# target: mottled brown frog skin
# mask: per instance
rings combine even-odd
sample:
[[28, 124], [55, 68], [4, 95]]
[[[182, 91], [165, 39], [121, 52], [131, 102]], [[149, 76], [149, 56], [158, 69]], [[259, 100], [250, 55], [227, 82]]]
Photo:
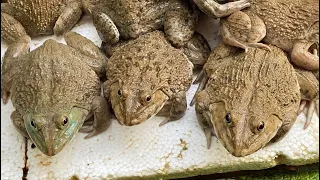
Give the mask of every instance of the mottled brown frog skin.
[[48, 40], [42, 45], [28, 54], [29, 49], [30, 37], [26, 35], [21, 37], [15, 42], [9, 46], [4, 57], [1, 77], [2, 81], [1, 88], [2, 97], [4, 104], [7, 103], [10, 92], [12, 103], [16, 110], [12, 113], [11, 118], [17, 130], [26, 137], [30, 137], [37, 147], [45, 154], [49, 156], [53, 156], [62, 150], [65, 145], [70, 141], [83, 125], [84, 121], [93, 116], [93, 126], [82, 130], [89, 133], [86, 138], [91, 137], [105, 130], [110, 125], [110, 114], [108, 104], [104, 97], [100, 96], [101, 90], [100, 81], [97, 74], [105, 74], [106, 59], [100, 51], [92, 42], [76, 33], [66, 33], [65, 38], [68, 45], [60, 44], [53, 40]]
[[190, 87], [192, 79], [192, 71], [193, 65], [181, 51], [174, 48], [165, 38], [163, 33], [159, 31], [155, 31], [141, 36], [134, 40], [128, 42], [113, 53], [108, 62], [107, 67], [107, 80], [104, 85], [104, 95], [111, 103], [115, 114], [120, 123], [130, 126], [138, 124], [149, 119], [156, 114], [163, 115], [169, 117], [160, 124], [162, 125], [171, 120], [176, 120], [183, 116], [187, 107], [186, 96], [186, 92]]
[[82, 0], [82, 4], [86, 12], [92, 16], [93, 22], [100, 37], [104, 41], [102, 46], [109, 54], [114, 46], [120, 45], [131, 39], [135, 39], [141, 35], [156, 30], [162, 30], [165, 32], [165, 36], [174, 47], [183, 49], [191, 62], [197, 67], [202, 67], [211, 51], [208, 43], [204, 37], [199, 33], [195, 33], [195, 29], [199, 11], [194, 4], [188, 1], [180, 0], [141, 0], [137, 1], [127, 0], [122, 1], [112, 0], [107, 1], [99, 0]]
[[[219, 44], [213, 51], [204, 67], [204, 71], [203, 78], [196, 95], [195, 101], [197, 118], [205, 133], [207, 140], [208, 148], [210, 148], [211, 140], [211, 136], [215, 135], [229, 152], [233, 155], [239, 157], [251, 154], [266, 146], [268, 142], [278, 140], [283, 137], [290, 129], [296, 119], [301, 97], [298, 78], [295, 70], [289, 62], [284, 52], [275, 46], [270, 46], [270, 51], [258, 48], [249, 48], [246, 54], [240, 49], [223, 44]], [[301, 93], [309, 93], [307, 96], [311, 98], [317, 98], [319, 84], [316, 78], [310, 76], [312, 81], [310, 85], [305, 85], [300, 89], [309, 88], [309, 92], [301, 90]]]
[[45, 35], [52, 34], [61, 35], [68, 31], [77, 23], [80, 18], [82, 13], [80, 0], [8, 0], [8, 3], [1, 3], [1, 37], [7, 44], [11, 44], [13, 42], [19, 37], [24, 35], [28, 35], [32, 37], [40, 35]]
[[221, 29], [220, 29], [223, 41], [227, 44], [242, 48], [247, 51], [248, 47], [259, 47], [270, 50], [267, 45], [258, 42], [262, 41], [266, 43], [274, 45], [286, 51], [291, 53], [291, 61], [299, 67], [309, 70], [315, 70], [319, 69], [319, 60], [318, 56], [312, 54], [311, 50], [315, 48], [314, 45], [319, 43], [319, 0], [252, 0], [249, 8], [242, 11], [238, 11], [221, 21]]
[[125, 39], [136, 38], [140, 35], [158, 29], [164, 28], [167, 39], [173, 44], [180, 47], [188, 41], [192, 36], [195, 30], [198, 12], [194, 5], [193, 5], [187, 1], [179, 0], [133, 0], [121, 0], [123, 1], [113, 0], [104, 1], [102, 0], [82, 0], [82, 4], [86, 12], [90, 14], [93, 18], [93, 22], [102, 40], [112, 44], [118, 42], [120, 36]]

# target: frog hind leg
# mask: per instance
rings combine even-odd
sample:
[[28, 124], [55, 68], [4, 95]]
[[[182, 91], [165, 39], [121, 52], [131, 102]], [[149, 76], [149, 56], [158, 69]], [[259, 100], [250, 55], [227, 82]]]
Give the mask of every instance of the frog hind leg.
[[24, 28], [21, 23], [12, 16], [5, 11], [6, 7], [8, 7], [10, 6], [6, 4], [8, 3], [1, 3], [1, 37], [4, 42], [9, 45], [17, 40], [18, 38], [27, 34]]
[[166, 37], [172, 45], [179, 48], [186, 44], [193, 35], [195, 31], [196, 27], [196, 23], [198, 18], [198, 11], [199, 10], [194, 7], [191, 8], [192, 4], [191, 6], [187, 1], [178, 1], [173, 3], [172, 2], [170, 10], [166, 11], [164, 18], [164, 31], [166, 35]]
[[64, 34], [64, 38], [68, 46], [69, 46], [79, 51], [83, 56], [82, 60], [88, 64], [96, 73], [100, 78], [102, 78], [106, 75], [106, 71], [107, 58], [103, 53], [93, 42], [86, 38], [75, 32], [68, 32]]
[[29, 44], [31, 40], [31, 39], [28, 35], [24, 35], [24, 36], [19, 37], [16, 41], [9, 45], [5, 54], [4, 54], [2, 67], [1, 74], [1, 96], [4, 104], [6, 104], [8, 101], [10, 95], [10, 91], [12, 83], [13, 77], [17, 74], [19, 73], [21, 66], [21, 62], [19, 62], [23, 59], [18, 58], [28, 53], [29, 51]]
[[117, 27], [110, 17], [104, 12], [98, 8], [99, 9], [94, 9], [91, 13], [93, 23], [96, 29], [101, 40], [109, 44], [115, 44], [119, 41], [120, 35], [119, 31]]
[[207, 41], [200, 33], [196, 32], [195, 32], [191, 39], [182, 47], [184, 53], [188, 58], [190, 62], [192, 62], [195, 67], [201, 67], [204, 65], [208, 58], [211, 52], [210, 46], [209, 45]]
[[66, 5], [67, 6], [63, 7], [62, 12], [55, 23], [55, 25], [53, 29], [55, 35], [60, 36], [67, 32], [78, 22], [81, 17], [82, 13], [81, 4], [79, 1], [80, 0], [67, 0]]
[[158, 113], [157, 115], [163, 116], [167, 116], [167, 118], [158, 125], [161, 126], [171, 121], [177, 120], [181, 118], [185, 114], [187, 107], [186, 93], [185, 91], [181, 91], [177, 93], [164, 105], [164, 106]]
[[214, 0], [193, 0], [196, 5], [206, 14], [210, 17], [214, 18], [218, 18], [227, 16], [237, 11], [239, 11], [250, 6], [250, 0], [241, 0], [230, 2], [224, 4], [220, 4]]
[[210, 119], [210, 116], [205, 112], [209, 112], [208, 95], [205, 90], [204, 91], [200, 91], [196, 96], [196, 105], [195, 107], [196, 111], [196, 115], [199, 123], [203, 130], [206, 137], [207, 143], [207, 147], [209, 150], [211, 146], [212, 136], [215, 136], [214, 129]]
[[88, 133], [90, 133], [84, 138], [86, 139], [90, 138], [99, 134], [104, 131], [110, 126], [111, 122], [111, 114], [109, 106], [107, 102], [104, 97], [98, 96], [97, 96], [93, 99], [92, 103], [92, 107], [91, 110], [93, 114], [93, 122], [92, 126], [85, 128], [81, 128], [79, 132]]
[[249, 47], [261, 48], [266, 50], [271, 51], [270, 47], [267, 44], [259, 43], [266, 35], [266, 27], [263, 21], [257, 16], [253, 14], [246, 12], [239, 11], [234, 13], [225, 19], [224, 18], [221, 22], [220, 32], [223, 42], [229, 45], [241, 48], [247, 52]]
[[309, 50], [314, 45], [316, 45], [317, 44], [313, 42], [303, 41], [302, 40], [294, 43], [293, 48], [291, 52], [291, 61], [296, 65], [302, 68], [309, 70], [318, 70], [319, 68], [319, 57], [315, 54], [310, 53]]
[[24, 121], [20, 114], [21, 113], [16, 112], [18, 111], [13, 111], [10, 117], [13, 123], [15, 128], [17, 129], [20, 134], [27, 138], [29, 138], [29, 136], [25, 127]]

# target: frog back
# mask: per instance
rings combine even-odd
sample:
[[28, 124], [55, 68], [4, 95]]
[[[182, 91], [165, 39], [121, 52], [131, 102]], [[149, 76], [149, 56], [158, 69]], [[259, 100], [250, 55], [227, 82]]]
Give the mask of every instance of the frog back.
[[264, 22], [266, 26], [267, 30], [266, 36], [264, 40], [266, 42], [277, 46], [287, 51], [291, 51], [294, 41], [299, 40], [304, 40], [319, 41], [318, 36], [314, 35], [319, 33], [319, 8], [319, 0], [257, 0], [253, 0], [250, 9], [250, 11], [258, 15]]
[[8, 0], [8, 4], [10, 5], [10, 14], [22, 24], [26, 31], [30, 36], [35, 36], [43, 34], [53, 34], [53, 28], [56, 22], [62, 11], [61, 11], [64, 5], [66, 0], [49, 0], [51, 1], [45, 0]]
[[178, 92], [182, 90], [185, 91], [190, 87], [192, 80], [192, 71], [193, 65], [183, 53], [179, 50], [174, 48], [165, 38], [163, 33], [159, 31], [155, 31], [141, 36], [137, 39], [130, 41], [126, 44], [116, 50], [109, 60], [107, 68], [108, 81], [120, 81], [128, 83], [135, 84], [139, 87], [149, 88], [165, 87], [166, 91]]
[[233, 112], [239, 115], [238, 117], [247, 116], [254, 117], [249, 119], [267, 120], [270, 115], [274, 115], [282, 121], [282, 126], [277, 134], [282, 136], [288, 131], [295, 120], [300, 102], [300, 94], [298, 81], [294, 70], [292, 66], [289, 62], [284, 52], [275, 46], [271, 46], [271, 52], [257, 48], [249, 48], [247, 54], [236, 48], [222, 44], [216, 48], [210, 56], [208, 62], [205, 66], [205, 72], [210, 77], [205, 89], [209, 93], [211, 102], [225, 102], [227, 112]]
[[99, 79], [95, 73], [88, 65], [81, 61], [81, 54], [74, 49], [66, 45], [58, 43], [53, 40], [47, 40], [43, 45], [23, 57], [23, 68], [19, 74], [15, 78], [12, 87], [12, 101], [15, 108], [22, 113], [27, 112], [55, 111], [63, 109], [67, 109], [73, 106], [78, 106], [89, 110], [93, 97], [100, 94], [100, 83]]

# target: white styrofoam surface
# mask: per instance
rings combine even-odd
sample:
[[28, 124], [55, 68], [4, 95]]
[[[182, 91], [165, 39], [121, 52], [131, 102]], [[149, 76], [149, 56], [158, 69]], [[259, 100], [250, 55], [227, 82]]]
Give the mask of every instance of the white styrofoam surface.
[[[183, 177], [195, 175], [239, 170], [260, 169], [271, 167], [279, 163], [283, 163], [291, 165], [300, 165], [319, 161], [319, 118], [314, 115], [313, 120], [308, 129], [302, 130], [305, 119], [303, 114], [299, 115], [298, 119], [286, 137], [278, 143], [272, 144], [247, 157], [237, 158], [230, 155], [214, 137], [210, 151], [206, 147], [206, 139], [196, 119], [194, 107], [188, 107], [186, 115], [180, 120], [172, 122], [160, 127], [158, 125], [165, 118], [156, 116], [150, 120], [139, 125], [130, 127], [122, 126], [115, 120], [107, 131], [91, 139], [84, 140], [85, 134], [78, 133], [74, 139], [59, 153], [53, 157], [44, 156], [37, 148], [31, 149], [31, 142], [28, 140], [27, 153], [28, 179], [69, 179], [74, 176], [83, 179], [102, 179], [145, 177], [163, 178], [174, 177]], [[22, 169], [24, 165], [24, 140], [15, 130], [10, 119], [10, 114], [14, 109], [10, 103], [4, 107], [1, 103], [1, 139], [6, 141], [1, 141], [1, 179], [16, 179], [22, 176]], [[88, 17], [84, 17], [79, 24], [73, 30], [92, 40], [96, 45], [100, 46], [101, 42], [91, 22]], [[217, 31], [217, 21], [200, 18], [199, 31], [208, 39], [212, 47], [217, 43], [213, 39]], [[31, 49], [32, 50], [42, 44], [46, 38], [34, 38]], [[188, 103], [197, 89], [194, 84], [188, 92]], [[64, 43], [63, 38], [50, 37]], [[1, 44], [2, 52], [7, 48]]]

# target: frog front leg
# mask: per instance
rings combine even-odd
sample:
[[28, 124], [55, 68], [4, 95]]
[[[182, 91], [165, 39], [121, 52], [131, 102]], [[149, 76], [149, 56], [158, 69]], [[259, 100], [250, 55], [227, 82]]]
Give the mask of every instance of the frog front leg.
[[64, 36], [67, 45], [76, 49], [81, 52], [83, 56], [81, 59], [82, 60], [88, 64], [96, 73], [100, 78], [104, 78], [106, 74], [106, 68], [107, 58], [103, 53], [93, 42], [86, 38], [75, 32], [66, 32]]
[[304, 124], [304, 129], [306, 129], [309, 125], [313, 116], [314, 112], [318, 112], [316, 111], [315, 110], [315, 105], [316, 101], [319, 99], [319, 82], [313, 74], [312, 72], [304, 70], [299, 68], [295, 68], [296, 73], [298, 80], [300, 88], [302, 102], [301, 103], [298, 114], [302, 112], [305, 107], [307, 108], [306, 119], [305, 126]]
[[198, 10], [195, 8], [189, 8], [190, 4], [189, 4], [185, 1], [178, 1], [171, 4], [171, 8], [165, 13], [164, 20], [164, 31], [166, 35], [166, 37], [169, 41], [173, 45], [177, 47], [182, 47], [193, 35], [195, 31], [197, 19], [198, 17]]
[[193, 0], [194, 2], [204, 13], [213, 18], [218, 18], [227, 16], [237, 11], [239, 11], [245, 8], [250, 6], [250, 0], [240, 0], [232, 2], [229, 2], [224, 4], [220, 4], [215, 1], [217, 0]]
[[171, 121], [177, 120], [181, 118], [184, 115], [187, 108], [186, 92], [185, 91], [181, 91], [181, 92], [176, 93], [171, 99], [167, 101], [163, 108], [159, 111], [157, 115], [164, 116], [168, 117], [158, 125], [161, 126]]
[[221, 23], [220, 32], [223, 42], [229, 45], [241, 48], [248, 52], [248, 47], [252, 47], [261, 48], [266, 50], [271, 51], [270, 47], [262, 43], [258, 43], [266, 36], [266, 27], [263, 21], [257, 16], [251, 13], [239, 11], [234, 13], [225, 19], [221, 19]]
[[8, 46], [7, 50], [3, 58], [2, 68], [1, 73], [1, 96], [4, 104], [6, 104], [8, 101], [10, 94], [10, 92], [13, 79], [14, 81], [14, 76], [20, 72], [22, 67], [21, 66], [23, 59], [19, 58], [22, 56], [28, 53], [29, 51], [29, 44], [31, 40], [31, 38], [27, 35], [23, 35], [25, 36], [20, 37], [14, 42]]
[[78, 22], [80, 18], [82, 13], [81, 4], [79, 1], [80, 0], [67, 0], [66, 5], [67, 6], [63, 7], [62, 12], [58, 18], [53, 29], [55, 35], [59, 36], [64, 34], [64, 33], [68, 31]]
[[315, 54], [310, 53], [309, 50], [312, 46], [316, 44], [315, 42], [311, 42], [303, 40], [301, 40], [294, 43], [293, 48], [291, 52], [291, 61], [296, 65], [307, 70], [318, 70], [319, 68], [319, 57]]
[[21, 115], [18, 111], [13, 111], [10, 117], [13, 123], [15, 128], [17, 129], [20, 134], [27, 138], [29, 138], [29, 136], [25, 127], [24, 120]]
[[27, 34], [24, 28], [21, 23], [12, 16], [9, 14], [13, 14], [14, 12], [14, 11], [8, 3], [1, 3], [1, 37], [4, 42], [9, 45], [18, 39], [18, 38]]
[[104, 97], [98, 96], [97, 96], [92, 100], [91, 113], [89, 114], [93, 114], [93, 121], [92, 126], [80, 128], [79, 132], [86, 133], [90, 133], [84, 138], [87, 139], [99, 134], [105, 130], [110, 126], [111, 122], [111, 115], [110, 108], [107, 102]]
[[210, 112], [209, 107], [208, 101], [209, 97], [208, 93], [204, 90], [196, 94], [196, 107], [195, 105], [196, 114], [198, 121], [200, 125], [203, 130], [206, 137], [207, 143], [207, 147], [209, 150], [211, 146], [212, 136], [215, 136], [214, 129], [209, 115], [208, 112]]

